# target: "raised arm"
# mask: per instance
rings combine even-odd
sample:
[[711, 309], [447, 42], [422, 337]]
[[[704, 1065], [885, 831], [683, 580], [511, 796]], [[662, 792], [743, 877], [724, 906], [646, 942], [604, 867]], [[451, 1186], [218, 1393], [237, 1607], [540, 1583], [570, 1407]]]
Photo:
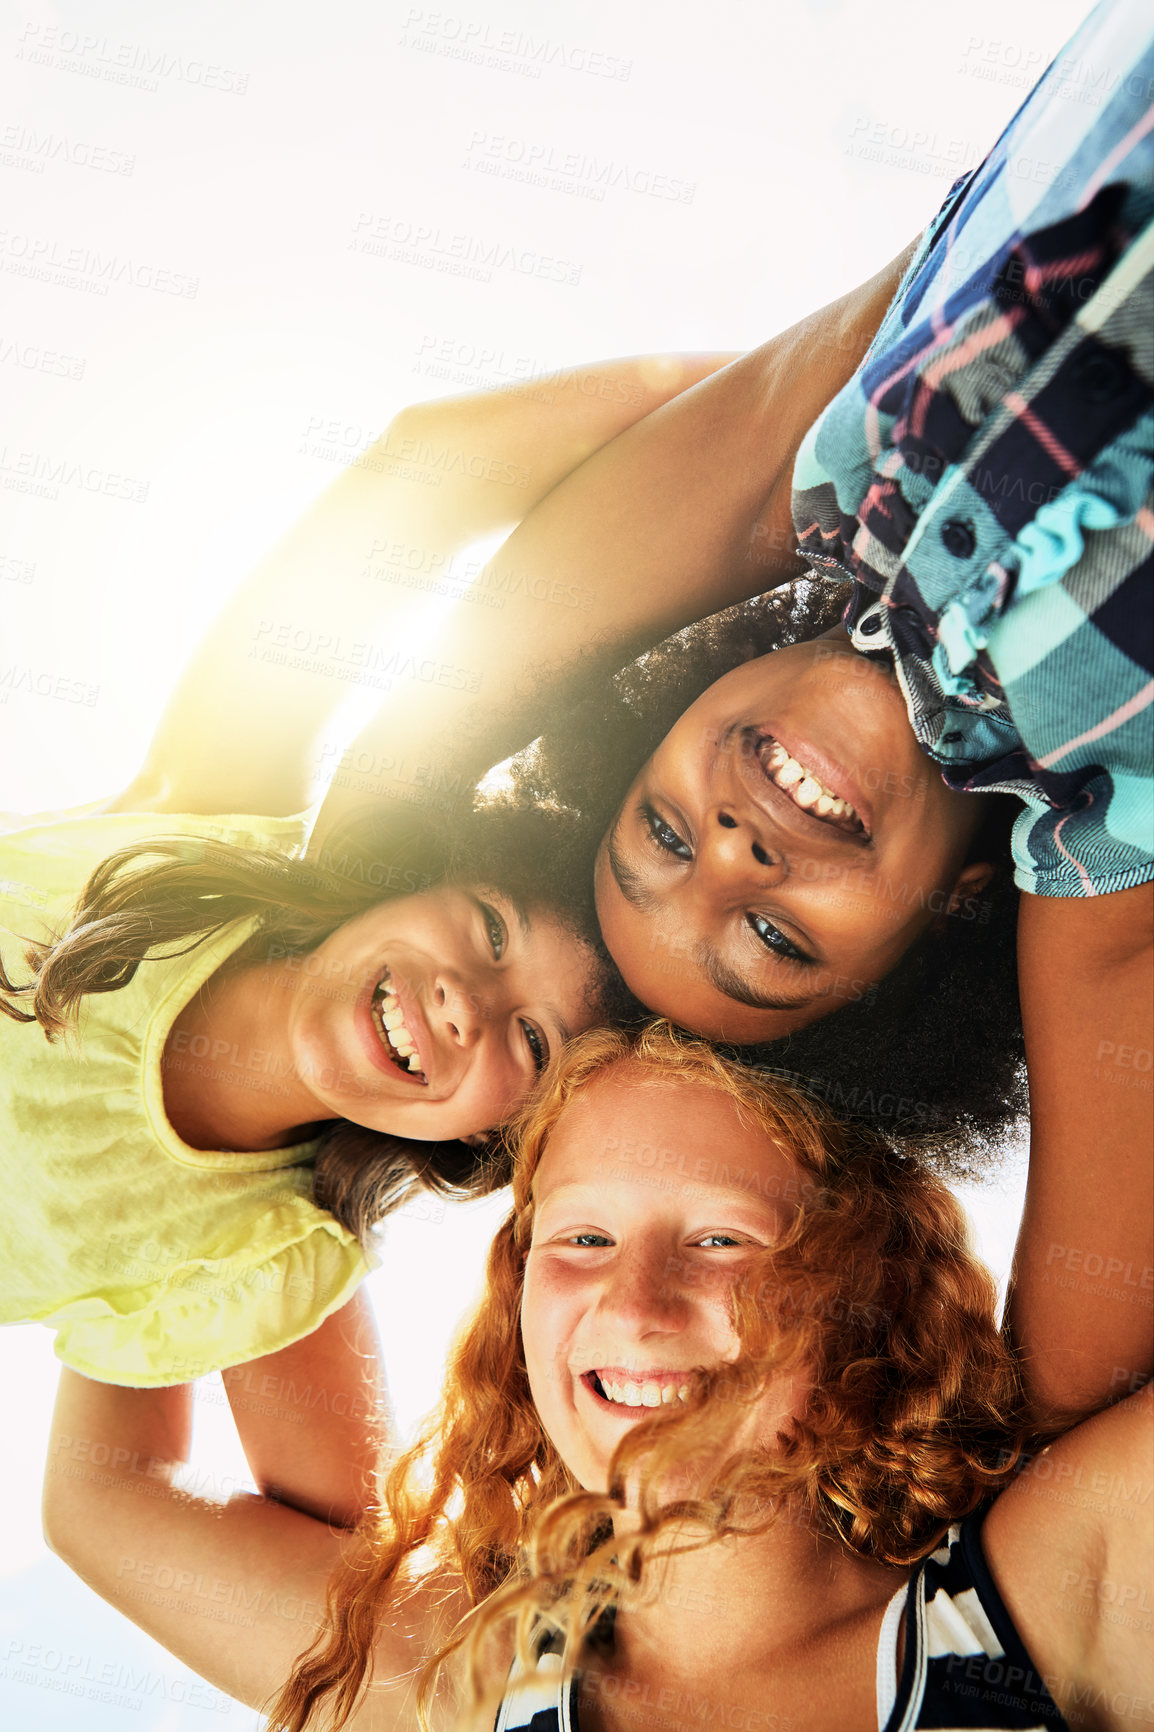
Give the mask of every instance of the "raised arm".
[[[454, 554], [469, 543], [508, 530], [589, 454], [639, 418], [732, 359], [728, 353], [612, 360], [513, 387], [406, 408], [283, 538], [228, 602], [187, 665], [162, 717], [140, 775], [115, 803], [121, 809], [289, 813], [305, 806], [317, 737], [363, 678], [370, 689], [388, 684], [383, 669], [402, 636], [413, 593], [448, 589]], [[402, 711], [409, 692], [401, 678], [396, 702], [383, 702], [383, 713]]]
[[[608, 363], [533, 386], [406, 409], [262, 564], [197, 652], [162, 721], [144, 770], [117, 804], [153, 809], [291, 811], [305, 803], [319, 743], [331, 769], [342, 701], [362, 682], [389, 690], [360, 746], [393, 765], [447, 758], [468, 779], [533, 736], [541, 691], [593, 651], [613, 665], [647, 641], [796, 572], [788, 500], [796, 451], [810, 423], [854, 370], [879, 324], [909, 258], [908, 249], [876, 276], [737, 362], [720, 354]], [[409, 586], [459, 597], [433, 648], [400, 649]], [[520, 522], [474, 589], [445, 579], [454, 551]], [[370, 791], [384, 800], [409, 795], [384, 773]], [[336, 788], [327, 822], [364, 795]]]
[[379, 1340], [371, 1308], [363, 1290], [307, 1337], [276, 1353], [227, 1370], [222, 1378], [248, 1464], [261, 1493], [339, 1527], [353, 1528], [360, 1522], [373, 1495], [375, 1465], [386, 1441], [383, 1380], [379, 1366]]
[[[246, 1495], [192, 1498], [172, 1487], [173, 1474], [188, 1452], [190, 1393], [187, 1389], [133, 1390], [93, 1382], [65, 1368], [55, 1411], [44, 1494], [45, 1533], [50, 1545], [95, 1591], [218, 1688], [255, 1708], [264, 1708], [282, 1687], [297, 1656], [309, 1645], [323, 1617], [327, 1581], [346, 1539], [318, 1520], [274, 1502]], [[466, 1607], [443, 1583], [438, 1596], [419, 1589], [404, 1597], [382, 1622], [375, 1648], [375, 1685], [370, 1699], [348, 1724], [358, 1732], [408, 1732], [415, 1721], [411, 1682], [414, 1667]]]
[[279, 1686], [322, 1618], [326, 1580], [338, 1557], [340, 1540], [327, 1526], [293, 1510], [251, 1496], [190, 1498], [171, 1486], [172, 1473], [189, 1455], [191, 1389], [134, 1390], [90, 1381], [66, 1368], [62, 1373], [49, 1450], [44, 1493], [45, 1536], [53, 1550], [105, 1599], [225, 1692], [257, 1707]]
[[503, 544], [476, 583], [483, 606], [457, 606], [437, 634], [437, 680], [410, 688], [403, 715], [383, 708], [357, 740], [347, 786], [333, 785], [321, 829], [371, 794], [388, 798], [390, 766], [423, 764], [426, 781], [468, 782], [539, 732], [544, 700], [573, 669], [615, 668], [666, 633], [796, 575], [799, 568], [789, 512], [795, 456], [808, 427], [860, 362], [900, 281], [912, 246], [869, 281], [638, 420], [555, 486]]
[[1042, 1412], [1084, 1414], [1139, 1387], [1153, 1370], [1152, 1309], [1154, 1302], [1154, 1142], [1151, 1054], [1154, 1047], [1154, 886], [1149, 884], [1110, 895], [1079, 900], [1023, 896], [1019, 925], [1019, 976], [1030, 1083], [1031, 1147], [1027, 1202], [1015, 1258], [1009, 1313], [1031, 1393]]
[[[1010, 1487], [996, 1500], [982, 1528], [981, 1543], [999, 1591], [1033, 1665], [1025, 1688], [1037, 1690], [1030, 1680], [1040, 1677], [1068, 1726], [1102, 1732], [1124, 1732], [1149, 1719], [1149, 1704], [1154, 1692], [1154, 1648], [1149, 1635], [1150, 1560], [1154, 1544], [1154, 1404], [1148, 1388], [1065, 1433], [1052, 1446], [1026, 1462]], [[992, 1669], [1000, 1663], [979, 1661], [972, 1676], [989, 1686], [1002, 1680]], [[1005, 1678], [1012, 1683], [1013, 1659], [1006, 1664]]]

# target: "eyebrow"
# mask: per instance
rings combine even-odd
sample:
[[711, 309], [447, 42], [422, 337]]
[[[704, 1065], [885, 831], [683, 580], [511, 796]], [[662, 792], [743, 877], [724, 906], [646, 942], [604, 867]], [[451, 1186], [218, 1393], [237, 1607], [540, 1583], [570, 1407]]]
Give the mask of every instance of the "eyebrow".
[[[726, 963], [712, 944], [706, 941], [699, 947], [697, 959], [706, 977], [718, 992], [729, 999], [755, 1009], [790, 1010], [806, 1007], [812, 1002], [813, 995], [787, 996], [757, 990], [739, 973]], [[649, 889], [641, 875], [623, 859], [617, 845], [617, 831], [624, 813], [624, 804], [615, 819], [606, 841], [606, 852], [613, 878], [625, 899], [642, 913], [656, 912], [661, 906], [660, 899]]]
[[508, 892], [501, 892], [505, 900], [516, 914], [523, 939], [527, 941], [532, 937], [532, 919], [528, 907], [516, 896]]
[[698, 958], [701, 968], [712, 985], [725, 997], [755, 1009], [793, 1010], [808, 1006], [813, 1000], [814, 995], [809, 993], [799, 996], [782, 996], [775, 993], [759, 991], [727, 964], [710, 942], [706, 941], [699, 948]]
[[625, 861], [618, 848], [617, 833], [624, 811], [624, 806], [619, 811], [606, 841], [606, 851], [612, 875], [621, 893], [631, 905], [646, 913], [655, 912], [661, 907], [660, 900], [648, 886], [642, 876]]
[[[744, 1225], [747, 1230], [759, 1230], [764, 1227], [767, 1214], [776, 1216], [779, 1199], [776, 1195], [767, 1197], [764, 1191], [758, 1193], [756, 1179], [752, 1185], [726, 1185], [731, 1195], [717, 1205], [725, 1217], [735, 1225]], [[535, 1226], [542, 1213], [552, 1210], [558, 1200], [568, 1201], [572, 1193], [578, 1193], [582, 1198], [590, 1192], [599, 1200], [604, 1194], [605, 1179], [598, 1176], [604, 1161], [594, 1168], [588, 1178], [568, 1181], [552, 1189], [543, 1200], [535, 1199]], [[638, 1175], [642, 1182], [652, 1183], [647, 1169], [638, 1168]], [[701, 1193], [708, 1189], [710, 1180], [698, 1179], [696, 1189]], [[678, 1188], [683, 1196], [695, 1188], [691, 1180]], [[599, 1153], [608, 1158], [610, 1151], [603, 1149]], [[593, 1151], [591, 1158], [596, 1159], [597, 1151]]]

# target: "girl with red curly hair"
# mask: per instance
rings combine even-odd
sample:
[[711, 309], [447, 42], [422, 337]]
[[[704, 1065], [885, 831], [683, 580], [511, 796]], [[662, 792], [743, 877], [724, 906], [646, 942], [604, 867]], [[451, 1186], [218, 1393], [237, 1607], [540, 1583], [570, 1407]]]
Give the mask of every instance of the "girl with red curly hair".
[[[97, 1589], [222, 1688], [271, 1712], [271, 1728], [455, 1726], [634, 1728], [679, 1732], [709, 1714], [732, 1727], [1123, 1725], [1150, 1661], [1139, 1615], [1106, 1616], [1141, 1570], [1149, 1501], [1141, 1395], [1077, 1427], [1033, 1459], [1019, 1361], [997, 1330], [993, 1280], [970, 1253], [962, 1210], [939, 1181], [784, 1085], [769, 1083], [659, 1023], [638, 1037], [602, 1030], [580, 1038], [520, 1122], [513, 1143], [513, 1209], [491, 1248], [485, 1295], [451, 1362], [442, 1409], [386, 1477], [380, 1508], [343, 1555], [339, 1535], [295, 1510], [243, 1497], [220, 1509], [164, 1487], [162, 1463], [186, 1454], [187, 1410], [176, 1391], [121, 1391], [65, 1373], [45, 1509], [51, 1542]], [[1026, 1359], [1032, 1387], [1058, 1390]]]

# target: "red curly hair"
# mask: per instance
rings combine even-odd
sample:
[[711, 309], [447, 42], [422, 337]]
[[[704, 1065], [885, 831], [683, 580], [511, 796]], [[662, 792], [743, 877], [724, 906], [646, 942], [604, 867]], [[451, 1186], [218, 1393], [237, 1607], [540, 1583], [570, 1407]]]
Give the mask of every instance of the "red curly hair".
[[[393, 1467], [356, 1551], [330, 1583], [327, 1627], [300, 1661], [271, 1710], [269, 1732], [303, 1732], [323, 1707], [334, 1730], [344, 1725], [370, 1676], [373, 1635], [421, 1551], [437, 1571], [462, 1578], [473, 1609], [421, 1670], [422, 1725], [441, 1666], [460, 1650], [474, 1701], [491, 1700], [493, 1638], [512, 1629], [524, 1660], [531, 1628], [543, 1621], [565, 1633], [565, 1663], [572, 1663], [605, 1608], [638, 1584], [675, 1529], [682, 1548], [688, 1522], [701, 1539], [765, 1529], [784, 1509], [859, 1555], [894, 1565], [911, 1565], [935, 1545], [949, 1523], [965, 1515], [1009, 1479], [1025, 1433], [1016, 1367], [997, 1327], [994, 1279], [970, 1252], [964, 1211], [942, 1183], [865, 1131], [845, 1128], [807, 1095], [729, 1062], [706, 1043], [655, 1022], [638, 1034], [596, 1029], [576, 1040], [508, 1134], [513, 1161], [513, 1208], [490, 1247], [484, 1296], [451, 1356], [441, 1407]], [[687, 1412], [661, 1411], [631, 1429], [613, 1457], [608, 1495], [583, 1491], [561, 1460], [536, 1414], [525, 1366], [519, 1320], [524, 1261], [533, 1231], [533, 1180], [550, 1136], [567, 1104], [609, 1066], [625, 1065], [640, 1085], [676, 1079], [723, 1093], [749, 1122], [789, 1149], [809, 1183], [785, 1233], [743, 1278], [732, 1304], [743, 1357], [719, 1379], [700, 1372]], [[725, 1399], [753, 1399], [768, 1372], [805, 1360], [814, 1380], [806, 1411], [774, 1450], [725, 1454], [733, 1417]], [[656, 1487], [689, 1458], [719, 1463], [699, 1496], [664, 1504]], [[612, 1532], [627, 1476], [637, 1485], [638, 1523], [626, 1539]]]

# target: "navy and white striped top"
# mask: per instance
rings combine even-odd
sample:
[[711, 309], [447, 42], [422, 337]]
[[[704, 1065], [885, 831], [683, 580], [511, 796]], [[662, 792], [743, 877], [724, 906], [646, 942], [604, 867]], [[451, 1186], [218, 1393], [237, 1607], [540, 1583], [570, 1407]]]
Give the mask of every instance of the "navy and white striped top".
[[[940, 1548], [922, 1562], [891, 1602], [883, 1622], [877, 1650], [878, 1732], [1068, 1732], [1066, 1721], [1020, 1639], [990, 1575], [979, 1541], [980, 1513], [951, 1530]], [[579, 1732], [577, 1677], [563, 1675], [559, 1654], [545, 1647], [532, 1680], [511, 1688], [524, 1674], [516, 1663], [510, 1674], [510, 1688], [498, 1714], [495, 1732]], [[632, 1709], [650, 1708], [650, 1724], [660, 1725], [660, 1702], [632, 1698]], [[897, 1675], [897, 1636], [904, 1608], [906, 1641], [900, 1680]]]

